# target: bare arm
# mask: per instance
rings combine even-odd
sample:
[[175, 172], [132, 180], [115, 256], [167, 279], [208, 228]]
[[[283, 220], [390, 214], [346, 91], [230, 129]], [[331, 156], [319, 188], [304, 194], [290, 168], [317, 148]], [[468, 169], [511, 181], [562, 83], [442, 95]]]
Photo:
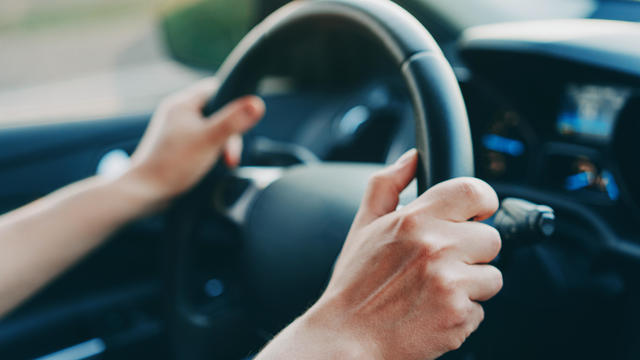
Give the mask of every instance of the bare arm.
[[113, 232], [126, 223], [163, 207], [170, 199], [191, 187], [206, 173], [223, 153], [227, 164], [234, 165], [239, 161], [241, 146], [239, 134], [253, 126], [261, 118], [265, 106], [258, 98], [250, 97], [238, 100], [207, 119], [201, 116], [202, 106], [215, 90], [215, 81], [207, 80], [168, 99], [159, 107], [132, 159], [132, 167], [120, 177], [113, 179], [93, 177], [68, 186], [35, 202], [0, 217], [0, 316], [6, 313], [102, 243]]
[[5, 313], [101, 243], [113, 231], [130, 220], [144, 214], [151, 209], [152, 199], [145, 197], [145, 193], [140, 191], [143, 185], [131, 176], [110, 181], [95, 177], [76, 183], [15, 211], [0, 217], [0, 271], [0, 314]]

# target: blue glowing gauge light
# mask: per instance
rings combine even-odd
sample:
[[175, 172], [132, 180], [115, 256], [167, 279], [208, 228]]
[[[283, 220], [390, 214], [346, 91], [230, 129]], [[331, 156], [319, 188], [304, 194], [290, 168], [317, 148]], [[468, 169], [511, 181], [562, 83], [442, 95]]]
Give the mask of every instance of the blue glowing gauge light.
[[607, 170], [603, 170], [599, 177], [592, 172], [585, 171], [568, 176], [565, 180], [565, 189], [569, 191], [575, 191], [593, 186], [599, 183], [602, 188], [602, 191], [607, 193], [608, 198], [615, 201], [619, 199], [620, 193], [619, 187], [615, 181], [612, 173]]
[[499, 135], [493, 134], [487, 134], [482, 137], [482, 142], [485, 148], [489, 150], [513, 156], [518, 157], [524, 154], [525, 147], [522, 141], [517, 140], [504, 137]]
[[618, 200], [620, 195], [620, 191], [618, 186], [614, 179], [613, 175], [610, 171], [604, 170], [602, 173], [601, 177], [608, 195], [611, 200]]
[[594, 179], [594, 175], [592, 172], [588, 172], [584, 171], [586, 172], [582, 172], [568, 176], [565, 181], [565, 186], [566, 190], [571, 191], [575, 191], [589, 186], [593, 183]]

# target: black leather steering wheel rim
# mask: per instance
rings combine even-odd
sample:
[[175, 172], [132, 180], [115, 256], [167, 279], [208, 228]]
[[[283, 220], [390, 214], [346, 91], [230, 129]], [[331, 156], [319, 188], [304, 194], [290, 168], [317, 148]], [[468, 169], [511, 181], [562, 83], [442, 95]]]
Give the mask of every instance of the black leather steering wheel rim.
[[250, 32], [234, 50], [217, 72], [221, 85], [216, 95], [206, 106], [204, 114], [211, 114], [236, 97], [254, 92], [260, 75], [250, 70], [252, 57], [259, 47], [268, 45], [271, 38], [300, 23], [320, 19], [327, 21], [341, 19], [368, 33], [378, 40], [386, 51], [390, 53], [400, 68], [410, 93], [416, 121], [416, 143], [420, 156], [420, 168], [417, 175], [419, 193], [424, 192], [429, 186], [448, 179], [461, 176], [472, 176], [474, 172], [472, 144], [465, 104], [458, 83], [451, 67], [431, 35], [412, 15], [390, 1], [360, 0], [310, 0], [293, 2], [272, 14]]
[[[218, 91], [205, 108], [205, 115], [215, 112], [225, 104], [237, 97], [255, 92], [261, 75], [253, 66], [258, 49], [270, 46], [270, 41], [278, 35], [290, 31], [301, 23], [316, 21], [324, 22], [341, 21], [373, 37], [392, 58], [400, 71], [411, 98], [415, 119], [417, 148], [419, 152], [418, 183], [418, 193], [439, 182], [459, 176], [474, 176], [473, 155], [470, 131], [466, 110], [460, 89], [452, 69], [438, 46], [426, 29], [410, 14], [391, 1], [371, 0], [304, 0], [293, 2], [272, 14], [249, 33], [228, 57], [217, 74], [221, 84]], [[199, 348], [207, 345], [208, 333], [218, 324], [192, 307], [182, 294], [185, 288], [186, 265], [189, 248], [187, 244], [192, 234], [193, 218], [199, 211], [194, 207], [205, 184], [200, 186], [174, 207], [173, 216], [174, 229], [168, 246], [170, 260], [169, 291], [173, 341], [181, 348], [179, 358], [203, 358], [213, 353]]]

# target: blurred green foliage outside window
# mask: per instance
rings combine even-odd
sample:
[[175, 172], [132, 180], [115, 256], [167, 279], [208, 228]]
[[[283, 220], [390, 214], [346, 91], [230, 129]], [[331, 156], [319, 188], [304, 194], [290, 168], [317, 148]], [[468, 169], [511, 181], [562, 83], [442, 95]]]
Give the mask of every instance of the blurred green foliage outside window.
[[191, 1], [175, 4], [163, 15], [162, 26], [167, 45], [173, 57], [180, 61], [190, 65], [208, 69], [216, 69], [233, 48], [257, 21], [260, 8], [257, 0], [202, 0], [195, 2]]

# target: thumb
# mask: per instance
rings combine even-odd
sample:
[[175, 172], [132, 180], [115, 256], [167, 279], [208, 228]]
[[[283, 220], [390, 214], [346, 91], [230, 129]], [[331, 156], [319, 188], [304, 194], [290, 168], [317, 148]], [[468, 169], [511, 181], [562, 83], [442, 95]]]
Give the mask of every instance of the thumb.
[[265, 112], [265, 104], [258, 96], [246, 96], [230, 103], [209, 117], [206, 131], [209, 139], [212, 144], [223, 146], [231, 136], [245, 132], [254, 126], [263, 116]]
[[237, 134], [233, 134], [228, 140], [224, 147], [223, 152], [223, 158], [226, 165], [230, 168], [234, 168], [238, 166], [241, 160], [243, 145], [243, 141], [241, 135]]
[[361, 225], [367, 224], [382, 216], [387, 214], [395, 210], [399, 201], [399, 195], [415, 177], [418, 153], [415, 149], [411, 149], [403, 155], [393, 164], [379, 171], [371, 177], [357, 216], [355, 222]]

